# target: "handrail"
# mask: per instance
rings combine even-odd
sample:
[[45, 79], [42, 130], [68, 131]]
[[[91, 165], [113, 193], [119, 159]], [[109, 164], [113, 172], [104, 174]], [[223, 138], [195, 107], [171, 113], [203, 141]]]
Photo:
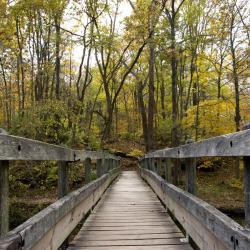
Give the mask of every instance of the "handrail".
[[110, 159], [119, 160], [120, 158], [108, 153], [100, 151], [76, 150], [61, 146], [50, 144], [43, 142], [35, 140], [10, 135], [0, 134], [0, 160], [21, 160], [42, 161], [46, 160], [65, 161], [71, 162], [80, 160], [84, 160], [88, 158], [95, 159]]
[[250, 231], [245, 229], [241, 226], [212, 206], [191, 194], [167, 182], [154, 172], [146, 169], [140, 168], [140, 173], [143, 179], [145, 179], [161, 200], [181, 224], [185, 230], [187, 235], [191, 237], [201, 250], [220, 250], [233, 249], [231, 250], [240, 249], [250, 249]]
[[[250, 249], [250, 156], [250, 129], [238, 132], [215, 137], [197, 142], [189, 142], [185, 145], [173, 148], [167, 148], [146, 154], [145, 156], [139, 159], [140, 167], [140, 171], [143, 178], [146, 179], [153, 189], [183, 226], [189, 236], [191, 236], [201, 249]], [[244, 184], [245, 206], [245, 220], [246, 226], [244, 228], [234, 222], [228, 217], [203, 201], [195, 197], [197, 188], [196, 179], [196, 157], [243, 157], [244, 163]], [[172, 173], [176, 179], [176, 172], [172, 171], [177, 160], [184, 159], [186, 174], [186, 189], [189, 193], [185, 192], [170, 184], [172, 181]], [[160, 166], [164, 168], [165, 181], [153, 172], [158, 172]], [[194, 229], [195, 225], [200, 229]]]
[[[18, 233], [8, 233], [9, 229], [9, 162], [17, 160], [36, 161], [58, 161], [58, 196], [63, 199], [72, 195], [70, 206], [73, 209], [77, 202], [79, 197], [82, 198], [82, 194], [77, 198], [73, 193], [69, 194], [69, 162], [84, 161], [85, 173], [85, 184], [91, 183], [91, 160], [96, 160], [96, 169], [98, 180], [90, 184], [90, 187], [95, 187], [93, 191], [93, 197], [89, 200], [83, 201], [84, 211], [91, 208], [100, 197], [111, 180], [119, 167], [120, 158], [109, 153], [101, 151], [75, 150], [63, 146], [59, 146], [35, 140], [10, 135], [1, 133], [1, 128], [0, 130], [0, 216], [0, 237], [7, 234], [7, 238], [3, 237], [0, 241], [0, 249], [6, 249], [3, 244], [8, 245], [8, 249], [18, 249], [16, 243], [21, 250], [23, 245], [30, 246], [32, 241], [29, 237], [34, 237], [34, 242], [45, 237], [48, 229], [46, 223], [55, 229], [57, 225], [61, 223], [61, 220], [56, 222], [56, 218], [53, 218], [56, 209], [60, 210], [59, 215], [67, 217], [65, 213], [67, 210], [69, 215], [72, 214], [66, 209], [70, 208], [63, 204], [62, 208], [59, 201], [42, 211], [32, 219], [18, 227]], [[66, 230], [68, 234], [64, 237], [56, 235], [55, 240], [51, 240], [54, 246], [50, 249], [55, 249], [54, 245], [59, 247], [62, 242], [74, 228], [70, 228]], [[36, 222], [40, 215], [43, 215], [52, 209], [50, 214], [44, 220]], [[75, 220], [79, 222], [79, 218], [81, 218], [85, 215], [81, 212]], [[82, 190], [90, 196], [92, 193], [86, 191], [84, 186]], [[40, 234], [32, 233], [35, 227]], [[86, 190], [90, 190], [88, 184]], [[12, 243], [16, 246], [11, 248]], [[101, 181], [104, 177], [105, 183]], [[48, 241], [45, 238], [44, 242]], [[7, 244], [5, 240], [10, 243]], [[110, 180], [110, 174], [112, 178]], [[21, 244], [19, 241], [21, 238]], [[61, 233], [59, 229], [59, 234]]]
[[164, 157], [169, 158], [186, 158], [201, 157], [228, 156], [232, 157], [233, 156], [250, 156], [250, 129], [242, 131], [225, 135], [219, 136], [204, 140], [172, 148], [167, 148], [148, 153], [141, 159], [146, 158], [160, 158]]
[[19, 249], [58, 249], [73, 230], [98, 201], [103, 193], [114, 179], [116, 178], [119, 173], [120, 168], [118, 167], [111, 170], [101, 177], [77, 190], [70, 193], [44, 209], [16, 228], [5, 235], [4, 237], [0, 238], [0, 249], [14, 250]]

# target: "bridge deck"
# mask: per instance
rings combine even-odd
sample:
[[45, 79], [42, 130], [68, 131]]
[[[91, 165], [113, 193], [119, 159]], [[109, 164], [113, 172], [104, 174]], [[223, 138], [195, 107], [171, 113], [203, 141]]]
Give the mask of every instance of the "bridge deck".
[[110, 188], [107, 191], [101, 200], [95, 208], [76, 237], [70, 244], [69, 249], [113, 250], [112, 249], [120, 250], [159, 249], [177, 250], [181, 249], [186, 250], [192, 249], [187, 243], [182, 243], [180, 239], [184, 237], [181, 232], [171, 219], [157, 197], [147, 184], [133, 171], [124, 171]]

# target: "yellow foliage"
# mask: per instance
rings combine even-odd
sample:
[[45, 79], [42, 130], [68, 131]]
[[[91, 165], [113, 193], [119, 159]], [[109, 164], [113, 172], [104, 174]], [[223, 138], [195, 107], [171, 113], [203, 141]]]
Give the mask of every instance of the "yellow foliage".
[[[200, 103], [200, 105], [198, 108], [198, 126], [199, 130], [198, 137], [200, 139], [206, 137], [210, 137], [230, 133], [235, 131], [234, 114], [234, 107], [233, 102], [226, 100], [208, 100]], [[183, 120], [183, 124], [184, 128], [190, 133], [190, 135], [194, 136], [196, 120], [197, 110], [197, 106], [194, 106], [188, 109], [187, 116]]]
[[144, 154], [141, 150], [137, 149], [133, 149], [128, 155], [134, 157], [142, 157]]

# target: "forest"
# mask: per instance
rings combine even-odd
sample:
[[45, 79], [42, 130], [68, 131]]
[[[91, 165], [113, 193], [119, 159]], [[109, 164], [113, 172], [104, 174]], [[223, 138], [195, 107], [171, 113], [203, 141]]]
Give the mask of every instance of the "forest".
[[[188, 140], [198, 141], [219, 135], [240, 131], [250, 120], [250, 2], [246, 0], [0, 0], [0, 126], [11, 135], [16, 135], [77, 149], [123, 151], [133, 157], [141, 156], [146, 152], [165, 147], [173, 147], [183, 144]], [[10, 190], [20, 190], [11, 195], [11, 227], [16, 226], [27, 218], [55, 200], [56, 195], [57, 167], [56, 163], [41, 163], [29, 168], [30, 164], [17, 162], [11, 165]], [[198, 196], [221, 209], [243, 209], [242, 162], [229, 159], [201, 159], [196, 165], [206, 170], [198, 175]], [[70, 183], [76, 188], [83, 179], [78, 173], [83, 167], [79, 164], [70, 176]], [[32, 193], [30, 201], [23, 197], [28, 192]]]
[[249, 91], [249, 46], [250, 42], [249, 29], [249, 14], [250, 6], [248, 0], [139, 0], [135, 1], [109, 0], [24, 0], [14, 1], [1, 0], [0, 56], [0, 102], [1, 108], [0, 125], [10, 133], [58, 144], [75, 145], [79, 144], [89, 148], [98, 148], [106, 142], [120, 138], [138, 141], [144, 145], [146, 151], [163, 146], [176, 146], [191, 138], [197, 140], [240, 130], [243, 124], [250, 120]]

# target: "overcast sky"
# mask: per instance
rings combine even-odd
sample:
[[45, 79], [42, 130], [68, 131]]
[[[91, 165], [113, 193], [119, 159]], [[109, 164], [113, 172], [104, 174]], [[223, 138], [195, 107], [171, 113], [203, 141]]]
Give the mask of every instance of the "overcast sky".
[[[76, 27], [76, 21], [74, 18], [74, 12], [73, 14], [71, 10], [72, 6], [72, 1], [70, 1], [68, 8], [65, 13], [65, 20], [66, 20], [62, 25], [62, 27], [73, 32], [81, 35], [83, 33], [81, 27], [77, 28]], [[125, 17], [129, 16], [132, 12], [132, 9], [130, 5], [127, 0], [123, 0], [119, 8], [119, 13], [117, 21], [117, 24], [119, 24], [119, 29], [122, 30], [123, 26], [122, 24]], [[73, 59], [79, 63], [81, 59], [82, 53], [82, 46], [75, 46], [73, 54]], [[84, 3], [84, 0], [81, 1]]]

